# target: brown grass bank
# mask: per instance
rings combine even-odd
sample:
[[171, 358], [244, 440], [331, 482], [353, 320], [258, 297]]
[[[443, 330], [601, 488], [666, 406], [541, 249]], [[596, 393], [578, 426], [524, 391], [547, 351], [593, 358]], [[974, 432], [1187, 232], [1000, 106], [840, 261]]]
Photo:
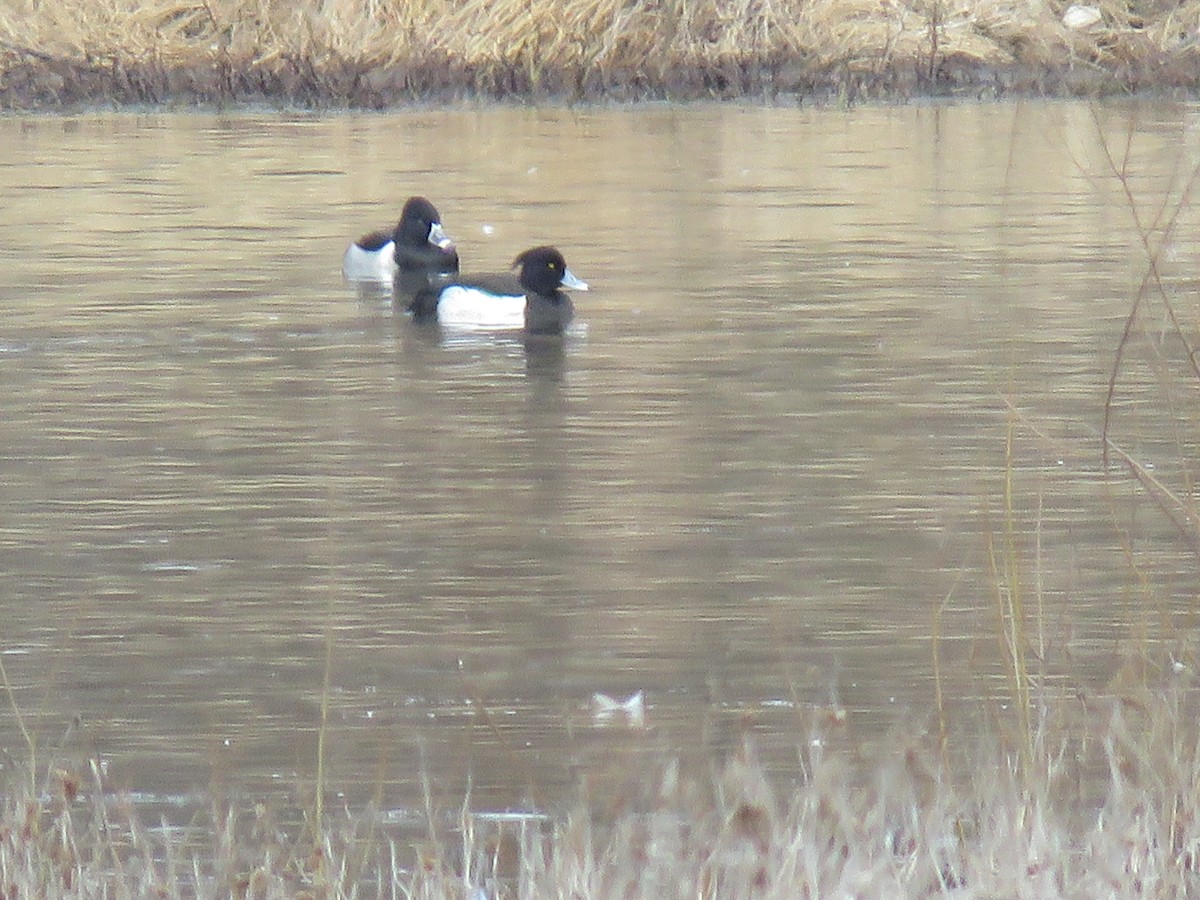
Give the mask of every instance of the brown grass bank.
[[564, 100], [751, 97], [771, 100], [901, 98], [922, 94], [996, 96], [1012, 94], [1095, 95], [1150, 90], [1191, 93], [1200, 88], [1200, 0], [1086, 0], [1094, 22], [1064, 21], [1067, 0], [485, 0], [192, 0], [5, 0], [0, 5], [0, 107], [32, 108], [94, 103], [231, 103], [261, 101], [308, 106], [386, 107], [414, 100], [544, 98]]

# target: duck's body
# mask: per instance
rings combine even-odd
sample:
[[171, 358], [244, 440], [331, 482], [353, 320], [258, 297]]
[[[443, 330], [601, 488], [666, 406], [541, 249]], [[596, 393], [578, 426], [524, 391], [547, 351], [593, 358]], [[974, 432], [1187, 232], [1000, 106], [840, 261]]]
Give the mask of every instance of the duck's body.
[[567, 269], [561, 253], [553, 247], [543, 246], [525, 251], [514, 260], [513, 267], [520, 267], [519, 274], [502, 274], [452, 278], [449, 282], [417, 293], [408, 307], [416, 319], [436, 322], [451, 328], [486, 330], [522, 330], [531, 334], [559, 334], [574, 317], [573, 303], [563, 289], [587, 290], [588, 286]]
[[397, 273], [411, 272], [432, 274], [457, 272], [459, 261], [453, 242], [443, 230], [437, 209], [424, 197], [412, 197], [406, 203], [394, 231], [375, 231], [363, 236], [348, 247], [343, 258], [343, 273], [346, 280], [378, 282], [390, 285]]
[[383, 231], [379, 231], [363, 236], [348, 247], [343, 257], [343, 276], [350, 281], [363, 282], [367, 281], [385, 283], [390, 282], [395, 275], [397, 268], [395, 260], [395, 243], [393, 234]]

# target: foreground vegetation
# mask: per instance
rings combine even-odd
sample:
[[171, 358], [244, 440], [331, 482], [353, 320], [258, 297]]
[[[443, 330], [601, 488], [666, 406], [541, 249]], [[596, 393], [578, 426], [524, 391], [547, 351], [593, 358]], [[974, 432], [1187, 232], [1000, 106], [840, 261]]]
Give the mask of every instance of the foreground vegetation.
[[599, 823], [582, 810], [551, 827], [533, 820], [489, 824], [464, 813], [455, 836], [414, 848], [389, 841], [371, 810], [325, 820], [290, 834], [261, 809], [217, 810], [187, 831], [148, 830], [130, 804], [109, 794], [96, 766], [86, 773], [52, 766], [41, 783], [11, 779], [0, 812], [0, 897], [238, 897], [609, 898], [1038, 897], [1188, 897], [1200, 892], [1200, 740], [1192, 665], [1179, 664], [1112, 699], [1065, 697], [1038, 703], [1031, 745], [1023, 749], [998, 718], [973, 737], [898, 735], [888, 756], [867, 759], [850, 750], [834, 750], [841, 718], [817, 715], [812, 733], [797, 736], [801, 746], [793, 778], [769, 781], [749, 749], [730, 760], [713, 784], [686, 784], [669, 763], [615, 822]]
[[9, 0], [0, 6], [0, 107], [21, 108], [82, 103], [237, 102], [259, 100], [292, 104], [384, 107], [417, 99], [536, 97], [567, 99], [673, 97], [856, 98], [955, 92], [977, 97], [1030, 92], [1087, 96], [1152, 89], [1195, 91], [1200, 85], [1200, 0], [1149, 0], [1029, 3], [1006, 0], [785, 0], [775, 3], [752, 0], [498, 0], [453, 0], [437, 5], [414, 0], [60, 0]]

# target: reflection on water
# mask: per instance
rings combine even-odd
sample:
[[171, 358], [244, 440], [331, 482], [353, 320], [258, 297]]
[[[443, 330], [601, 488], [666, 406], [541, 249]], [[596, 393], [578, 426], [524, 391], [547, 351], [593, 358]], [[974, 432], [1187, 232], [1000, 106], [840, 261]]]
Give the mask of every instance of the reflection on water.
[[[104, 754], [116, 783], [164, 801], [213, 786], [270, 795], [312, 789], [327, 652], [329, 660], [328, 784], [358, 802], [378, 794], [392, 810], [420, 806], [422, 776], [451, 804], [468, 788], [480, 808], [553, 807], [571, 796], [578, 774], [619, 778], [633, 759], [675, 754], [701, 766], [753, 731], [768, 759], [789, 762], [813, 707], [839, 703], [862, 741], [933, 702], [932, 634], [941, 634], [943, 692], [950, 703], [1003, 695], [988, 539], [1016, 520], [1028, 583], [1045, 610], [1043, 642], [1059, 676], [1102, 685], [1118, 644], [1146, 619], [1111, 517], [1134, 528], [1142, 573], [1165, 608], [1194, 591], [1194, 567], [1165, 523], [1127, 487], [1115, 499], [1100, 490], [1098, 433], [1109, 366], [1146, 266], [1121, 184], [1108, 173], [1099, 133], [1121, 148], [1133, 129], [1133, 191], [1153, 210], [1190, 170], [1194, 110], [1176, 106], [1102, 109], [1057, 105], [807, 111], [729, 107], [426, 111], [375, 117], [118, 115], [3, 120], [0, 374], [6, 387], [0, 513], [4, 661], [22, 709], [45, 744], [82, 716], [71, 745]], [[560, 341], [497, 335], [457, 339], [411, 323], [384, 297], [342, 284], [340, 254], [349, 238], [393, 220], [411, 192], [434, 198], [469, 270], [500, 270], [524, 247], [555, 242], [593, 289], [575, 299], [581, 330]], [[1122, 383], [1121, 437], [1148, 460], [1179, 461], [1178, 434], [1161, 435], [1160, 378], [1137, 369]], [[1168, 285], [1187, 284], [1196, 214], [1185, 208], [1163, 256]], [[645, 690], [645, 729], [593, 718], [593, 694], [626, 697]], [[15, 717], [0, 715], [5, 747], [21, 753]], [[1017, 491], [1011, 519], [1002, 494], [1009, 468]]]

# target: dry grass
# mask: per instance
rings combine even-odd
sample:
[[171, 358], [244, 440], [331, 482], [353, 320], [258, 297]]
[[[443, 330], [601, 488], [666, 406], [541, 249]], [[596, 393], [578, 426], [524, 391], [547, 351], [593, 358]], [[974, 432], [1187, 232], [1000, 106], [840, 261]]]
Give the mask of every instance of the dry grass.
[[1186, 661], [1152, 677], [1142, 662], [1132, 665], [1114, 699], [1063, 697], [1037, 704], [1032, 766], [1025, 768], [1002, 720], [989, 719], [970, 737], [965, 730], [943, 750], [939, 741], [916, 733], [896, 735], [887, 756], [866, 759], [834, 731], [846, 727], [826, 717], [824, 729], [797, 736], [800, 749], [792, 779], [770, 781], [747, 747], [708, 784], [687, 783], [667, 761], [641, 797], [629, 797], [614, 821], [600, 822], [583, 809], [551, 827], [534, 820], [499, 822], [463, 813], [456, 828], [418, 847], [397, 846], [382, 833], [371, 810], [327, 817], [314, 840], [308, 827], [284, 828], [263, 809], [215, 810], [187, 830], [146, 829], [129, 803], [109, 793], [97, 768], [77, 772], [52, 765], [39, 788], [24, 778], [10, 779], [0, 812], [0, 897], [370, 897], [475, 898], [522, 897], [620, 898], [1021, 897], [1189, 897], [1200, 891], [1200, 742], [1192, 665]]
[[450, 0], [440, 5], [408, 0], [139, 0], [8, 0], [0, 6], [0, 105], [18, 107], [94, 102], [231, 102], [264, 99], [289, 104], [387, 106], [416, 99], [538, 97], [567, 99], [669, 97], [869, 97], [957, 91], [987, 96], [1017, 91], [1091, 95], [1153, 88], [1194, 90], [1200, 83], [1200, 2], [1097, 2], [1104, 20], [1087, 30], [1070, 30], [1060, 20], [1068, 3], [1022, 0], [631, 0]]

